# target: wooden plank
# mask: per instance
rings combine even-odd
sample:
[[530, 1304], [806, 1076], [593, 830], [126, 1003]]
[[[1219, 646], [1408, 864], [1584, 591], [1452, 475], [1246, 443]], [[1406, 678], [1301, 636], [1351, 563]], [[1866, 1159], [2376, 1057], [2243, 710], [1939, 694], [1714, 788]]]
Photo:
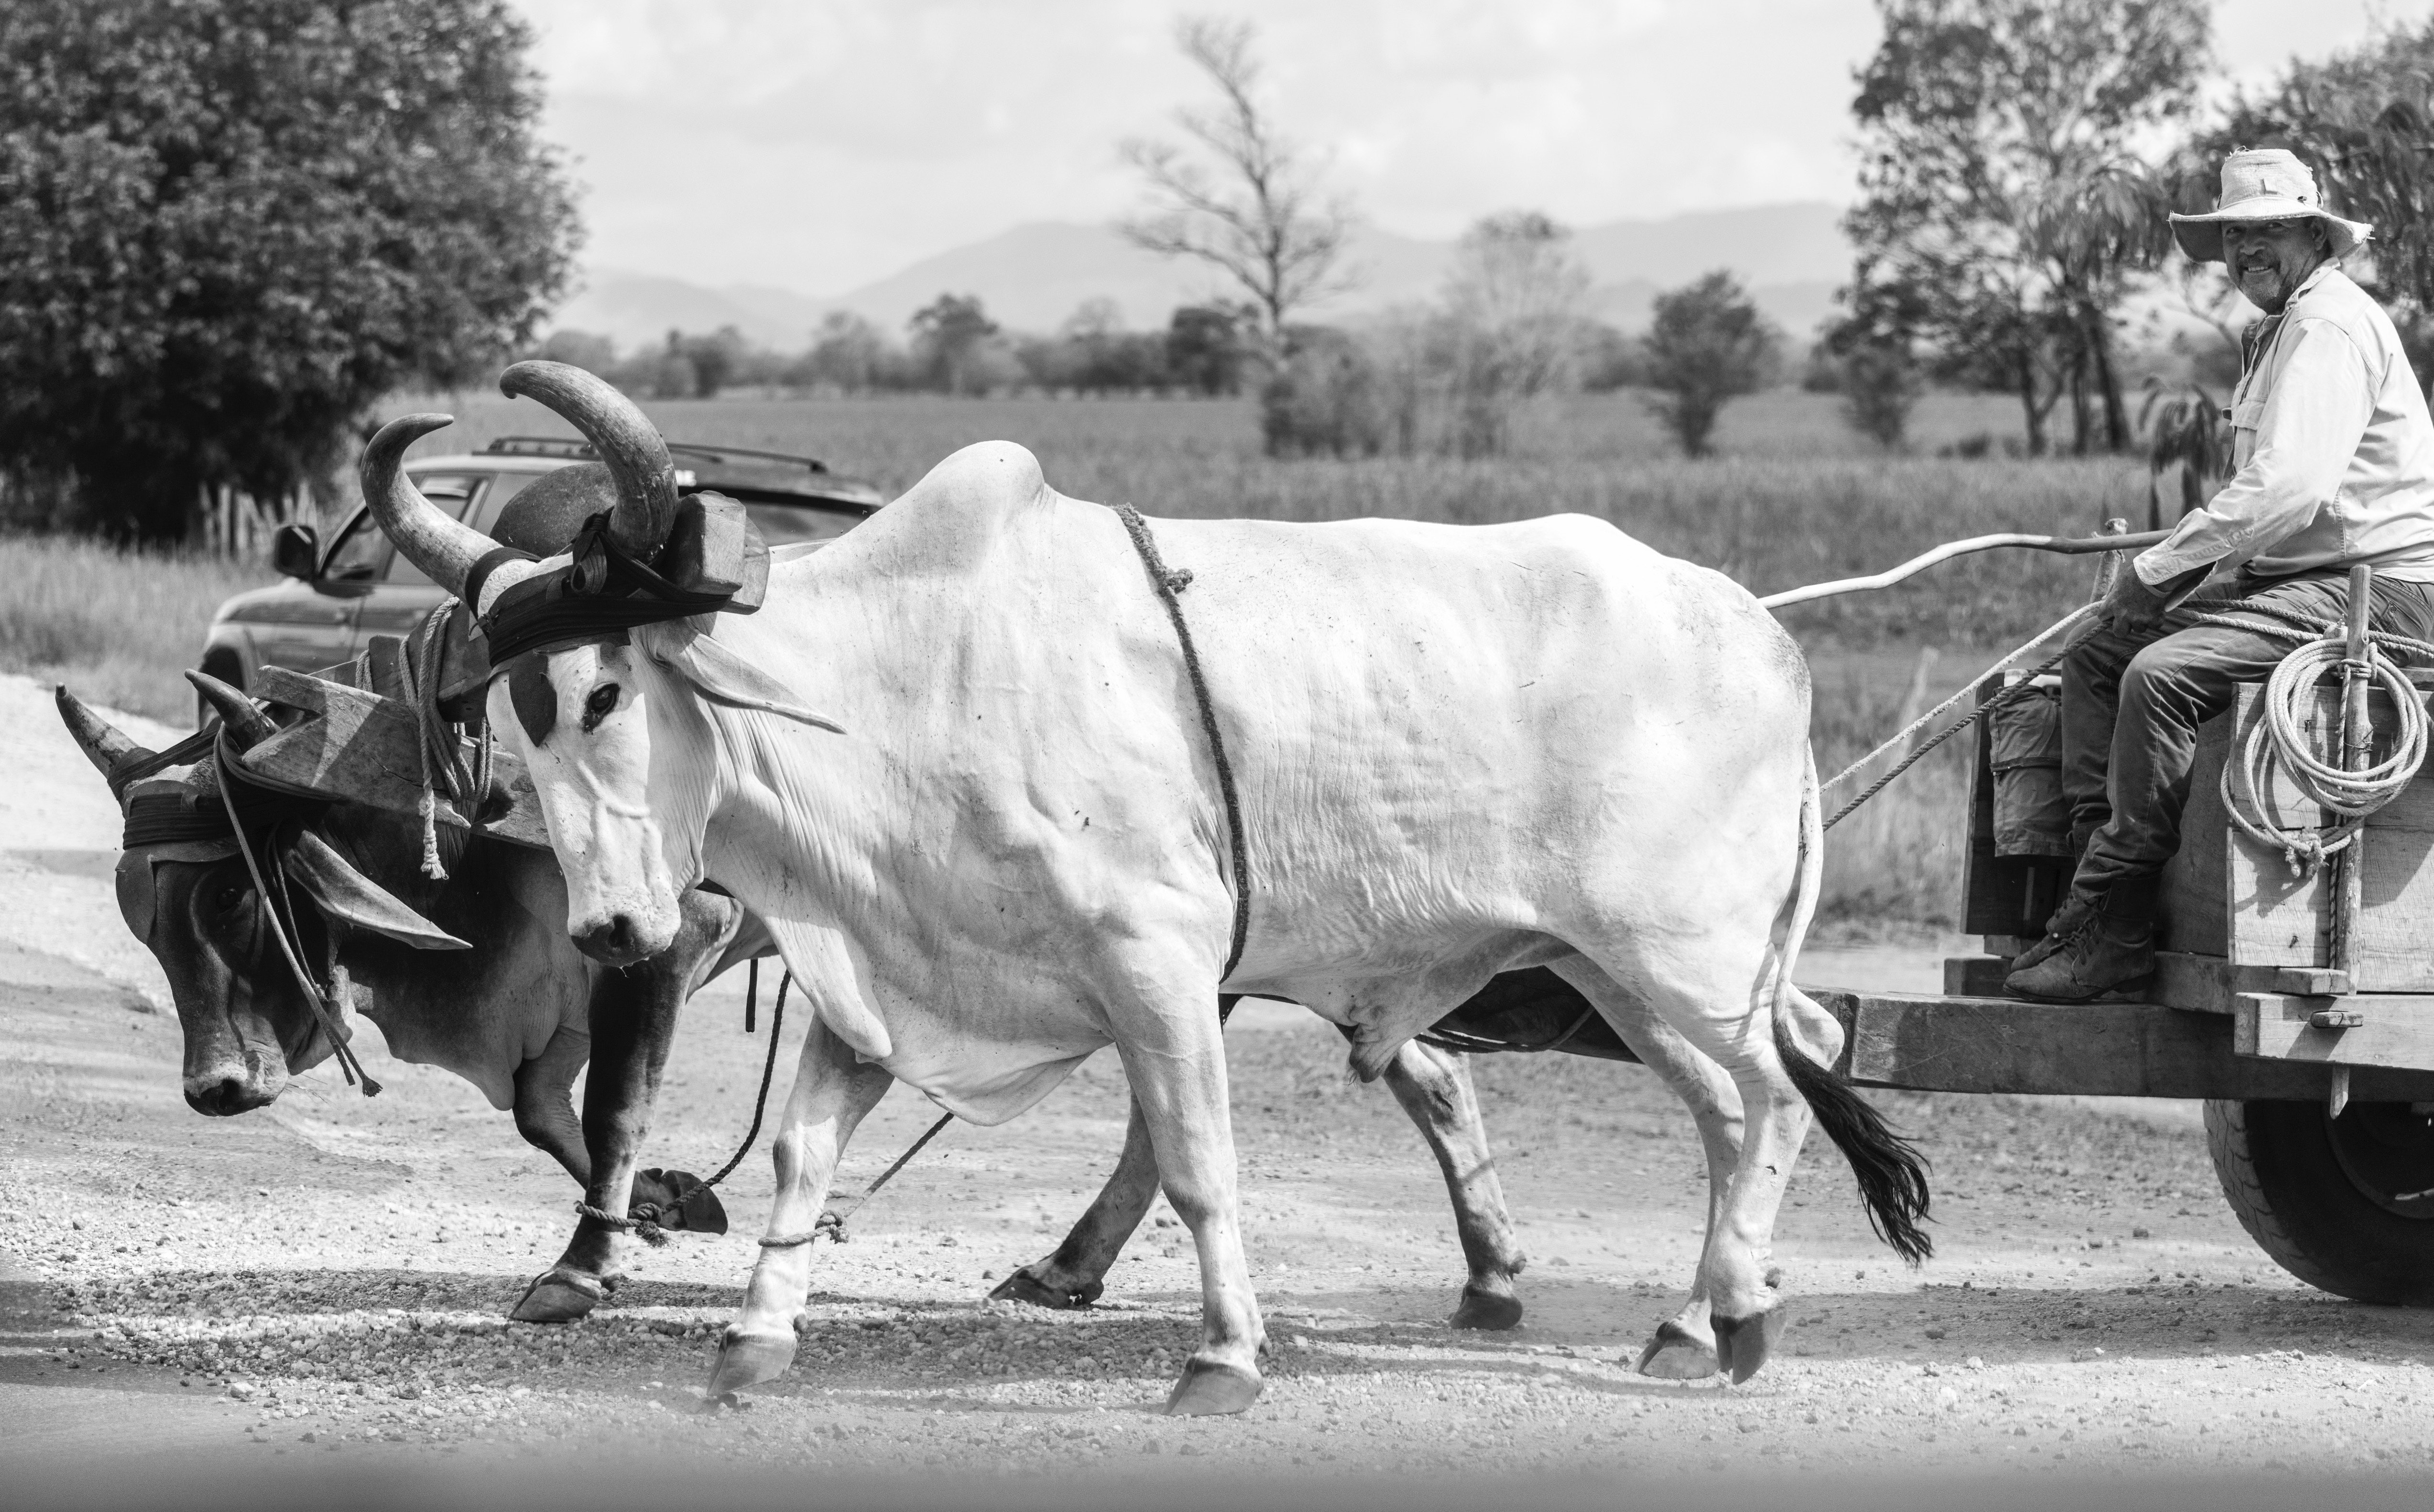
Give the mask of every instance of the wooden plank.
[[2011, 969], [2011, 957], [1990, 954], [1946, 957], [1944, 962], [1944, 990], [1948, 997], [1998, 997], [2003, 995], [2003, 983]]
[[[396, 813], [418, 814], [421, 793], [418, 723], [405, 704], [324, 679], [267, 667], [261, 669], [256, 692], [274, 702], [307, 711], [310, 716], [287, 728], [243, 754], [245, 766], [267, 778]], [[547, 835], [528, 776], [513, 753], [493, 748], [493, 778], [511, 799], [505, 812], [473, 828], [497, 839], [547, 850]], [[458, 829], [469, 825], [444, 796], [437, 805], [437, 821]]]
[[2326, 968], [2236, 965], [2223, 957], [2175, 952], [2158, 952], [2155, 985], [2148, 996], [2155, 1003], [2185, 1010], [2227, 1014], [2236, 1013], [2240, 993], [2266, 993], [2323, 996], [2342, 994], [2351, 990], [2347, 974]]
[[[2327, 1094], [2333, 1074], [2331, 1065], [2236, 1055], [2233, 1019], [2143, 1004], [2060, 1006], [2004, 1000], [1823, 991], [1810, 994], [1844, 1023], [1848, 1042], [1839, 1069], [1860, 1085], [1938, 1091], [2321, 1101]], [[2353, 1071], [2352, 1097], [2371, 1101], [2434, 1101], [2434, 1072], [2374, 1066]]]
[[2353, 1028], [2319, 1028], [2311, 1021], [2330, 1005], [2324, 998], [2242, 993], [2235, 1018], [2235, 1050], [2238, 1055], [2288, 1061], [2434, 1072], [2434, 994], [2362, 994], [2340, 999], [2337, 1006], [2363, 1016], [2364, 1023]]
[[2222, 957], [2230, 954], [2230, 915], [2225, 902], [2228, 851], [2220, 837], [2228, 826], [2219, 790], [2219, 774], [2230, 744], [2233, 717], [2226, 715], [2205, 723], [2199, 731], [2188, 803], [2183, 816], [2183, 846], [2164, 869], [2159, 899], [2161, 949], [2196, 955]]

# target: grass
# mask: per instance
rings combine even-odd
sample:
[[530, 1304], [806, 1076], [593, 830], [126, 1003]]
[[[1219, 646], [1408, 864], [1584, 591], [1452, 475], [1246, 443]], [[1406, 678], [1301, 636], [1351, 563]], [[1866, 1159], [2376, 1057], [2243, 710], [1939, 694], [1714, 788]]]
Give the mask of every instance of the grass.
[[0, 668], [70, 685], [86, 701], [146, 714], [181, 728], [192, 724], [195, 696], [180, 672], [198, 662], [205, 630], [216, 607], [231, 594], [276, 580], [266, 566], [198, 555], [131, 553], [72, 538], [0, 536], [0, 580], [10, 585], [0, 600]]
[[[1491, 462], [1395, 457], [1276, 461], [1259, 454], [1254, 410], [1246, 402], [884, 399], [812, 401], [738, 397], [645, 406], [671, 438], [805, 453], [899, 490], [962, 444], [1013, 438], [1037, 452], [1053, 484], [1074, 497], [1135, 503], [1152, 515], [1320, 520], [1376, 514], [1477, 524], [1573, 510], [1602, 516], [1659, 549], [1719, 568], [1759, 593], [1880, 569], [1940, 541], [2005, 528], [2088, 534], [2108, 515], [2143, 515], [2145, 469], [2127, 460], [1972, 461], [1883, 455], [1841, 425], [1831, 397], [1778, 389], [1727, 408], [1711, 459], [1679, 458], [1634, 395], [1579, 397], [1528, 418], [1516, 456]], [[1901, 589], [1786, 610], [1785, 623], [1809, 653], [1817, 692], [1813, 730], [1821, 771], [1829, 775], [1898, 726], [1926, 647], [1941, 650], [1924, 690], [1938, 698], [2085, 596], [2090, 562], [2003, 552], [1946, 565]], [[26, 589], [0, 606], [0, 667], [66, 679], [104, 701], [182, 723], [193, 701], [177, 670], [194, 662], [210, 612], [226, 594], [269, 579], [266, 570], [193, 558], [130, 557], [59, 541], [0, 540], [0, 569]], [[1948, 923], [1957, 910], [1967, 740], [1940, 750], [1836, 831], [1828, 846], [1825, 918], [1845, 931], [1883, 919]], [[400, 396], [383, 414], [454, 411], [459, 422], [419, 444], [418, 455], [473, 450], [505, 434], [573, 434], [540, 406], [486, 394]], [[1921, 404], [1913, 429], [1918, 454], [1979, 434], [2015, 435], [2016, 405], [2000, 396], [1935, 395]]]

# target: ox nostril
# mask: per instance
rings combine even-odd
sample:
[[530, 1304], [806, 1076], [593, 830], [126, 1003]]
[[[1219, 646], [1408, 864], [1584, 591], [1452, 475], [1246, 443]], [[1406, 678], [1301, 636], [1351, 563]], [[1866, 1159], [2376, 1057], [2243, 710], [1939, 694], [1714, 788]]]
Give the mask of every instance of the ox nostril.
[[206, 1116], [222, 1117], [241, 1112], [255, 1105], [249, 1098], [241, 1077], [231, 1074], [205, 1080], [190, 1080], [184, 1091], [185, 1100], [194, 1110]]
[[638, 932], [630, 916], [620, 913], [584, 932], [577, 942], [580, 949], [594, 959], [614, 964], [628, 962], [638, 955]]

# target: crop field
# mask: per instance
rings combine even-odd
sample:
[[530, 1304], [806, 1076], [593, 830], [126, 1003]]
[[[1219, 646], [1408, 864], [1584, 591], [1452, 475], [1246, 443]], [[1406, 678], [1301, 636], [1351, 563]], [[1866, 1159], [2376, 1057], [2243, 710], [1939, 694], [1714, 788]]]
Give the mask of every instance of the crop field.
[[[1758, 593], [1879, 569], [1943, 541], [2008, 528], [2089, 534], [2109, 515], [2143, 520], [2146, 472], [2134, 460], [1939, 459], [1934, 450], [1974, 436], [2016, 434], [2016, 406], [2004, 396], [1930, 395], [1915, 415], [1913, 454], [1889, 457], [1842, 425], [1832, 398], [1782, 389], [1728, 407], [1712, 459], [1680, 458], [1633, 394], [1573, 398], [1525, 419], [1515, 455], [1489, 461], [1396, 456], [1277, 460], [1262, 455], [1249, 402], [930, 398], [802, 400], [735, 397], [646, 406], [669, 438], [807, 454], [897, 491], [962, 444], [1004, 438], [1030, 446], [1057, 488], [1075, 497], [1136, 504], [1152, 516], [1249, 516], [1312, 521], [1377, 514], [1476, 524], [1572, 510], [1601, 516], [1659, 549], [1720, 569]], [[1814, 730], [1821, 770], [1830, 774], [2006, 649], [2085, 596], [2089, 563], [2005, 552], [1950, 564], [1902, 589], [1787, 611], [1784, 621], [1809, 652], [1816, 688]], [[89, 697], [170, 720], [189, 718], [193, 700], [178, 671], [193, 662], [212, 609], [227, 594], [268, 579], [266, 568], [201, 558], [129, 557], [82, 543], [0, 537], [0, 567], [19, 588], [0, 609], [0, 667], [69, 681]], [[1954, 742], [1836, 831], [1827, 851], [1826, 922], [1843, 934], [1895, 921], [1945, 922], [1957, 895], [1957, 829], [1966, 741]], [[478, 449], [501, 436], [573, 434], [539, 405], [469, 393], [398, 397], [382, 413], [453, 412], [458, 423], [420, 443], [418, 455]]]

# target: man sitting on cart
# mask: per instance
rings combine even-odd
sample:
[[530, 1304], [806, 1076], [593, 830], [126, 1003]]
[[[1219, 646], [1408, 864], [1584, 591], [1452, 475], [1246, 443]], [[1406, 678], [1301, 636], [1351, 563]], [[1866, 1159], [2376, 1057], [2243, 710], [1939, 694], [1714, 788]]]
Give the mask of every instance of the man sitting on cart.
[[2231, 403], [2234, 477], [2211, 501], [2117, 575], [2100, 627], [2073, 645], [2062, 674], [2063, 785], [2071, 807], [2076, 875], [2044, 938], [2017, 958], [2006, 989], [2037, 1001], [2082, 1002], [2138, 996], [2152, 975], [2159, 873], [2179, 848], [2199, 726], [2232, 706], [2237, 683], [2263, 681], [2290, 646], [2288, 637], [2195, 621], [2261, 604], [2325, 625], [2344, 619], [2347, 568], [2371, 563], [2373, 628], [2434, 640], [2434, 421], [2391, 318], [2339, 266], [2373, 231], [2324, 211], [2311, 171], [2287, 150], [2238, 150], [2224, 161], [2219, 204], [2212, 214], [2170, 216], [2178, 242], [2193, 260], [2224, 262], [2236, 286], [2266, 315], [2246, 335], [2243, 372]]

